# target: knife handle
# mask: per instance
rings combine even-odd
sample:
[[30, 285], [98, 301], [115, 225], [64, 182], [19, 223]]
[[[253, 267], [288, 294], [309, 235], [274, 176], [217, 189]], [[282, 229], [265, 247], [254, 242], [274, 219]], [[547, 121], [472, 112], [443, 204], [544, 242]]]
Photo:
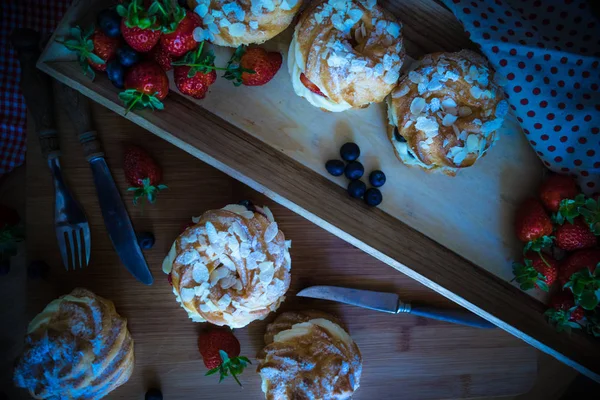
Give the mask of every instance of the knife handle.
[[61, 155], [54, 116], [52, 90], [50, 78], [45, 74], [36, 68], [36, 62], [40, 55], [39, 45], [40, 39], [39, 33], [31, 29], [20, 29], [14, 30], [11, 36], [11, 43], [16, 52], [21, 68], [20, 84], [27, 106], [33, 117], [37, 134], [38, 134], [43, 155], [47, 159], [52, 159]]
[[477, 328], [488, 329], [496, 328], [496, 326], [490, 322], [465, 309], [447, 309], [423, 305], [417, 305], [413, 304], [408, 307], [404, 306], [404, 310], [402, 305], [399, 312], [409, 312], [414, 315], [437, 320], [473, 327]]
[[83, 147], [84, 155], [87, 161], [91, 161], [96, 158], [104, 157], [104, 153], [96, 132], [93, 128], [91, 113], [91, 109], [89, 101], [86, 97], [77, 91], [61, 83], [58, 89], [57, 97], [75, 128], [78, 139]]

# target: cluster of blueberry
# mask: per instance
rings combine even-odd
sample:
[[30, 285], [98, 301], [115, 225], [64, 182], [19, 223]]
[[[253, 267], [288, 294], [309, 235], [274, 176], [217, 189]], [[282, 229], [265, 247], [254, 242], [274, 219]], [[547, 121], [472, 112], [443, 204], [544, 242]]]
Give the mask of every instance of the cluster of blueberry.
[[351, 197], [356, 198], [363, 198], [366, 203], [371, 206], [378, 206], [382, 201], [382, 196], [381, 191], [377, 188], [383, 186], [386, 181], [386, 176], [382, 171], [378, 170], [372, 171], [369, 175], [369, 181], [372, 187], [367, 190], [365, 183], [360, 180], [364, 174], [364, 166], [357, 160], [360, 155], [360, 149], [357, 144], [350, 142], [344, 144], [340, 150], [341, 158], [345, 161], [337, 160], [328, 160], [325, 166], [328, 172], [334, 176], [341, 176], [343, 173], [351, 181], [348, 186], [347, 190]]
[[[109, 79], [115, 87], [123, 89], [124, 85], [124, 77], [126, 69], [138, 63], [141, 59], [141, 55], [128, 45], [123, 43], [117, 50], [117, 57], [107, 63], [106, 73]], [[112, 38], [120, 36], [120, 28], [121, 18], [115, 10], [111, 9], [107, 9], [100, 12], [97, 18], [98, 26], [103, 33]]]

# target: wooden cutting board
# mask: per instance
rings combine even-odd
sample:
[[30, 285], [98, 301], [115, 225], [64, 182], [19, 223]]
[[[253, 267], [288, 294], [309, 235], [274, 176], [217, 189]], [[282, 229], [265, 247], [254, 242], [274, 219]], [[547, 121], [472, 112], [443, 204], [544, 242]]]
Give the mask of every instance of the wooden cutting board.
[[[166, 399], [220, 399], [230, 398], [261, 399], [260, 380], [253, 367], [242, 375], [243, 390], [230, 381], [218, 385], [216, 377], [204, 377], [205, 369], [199, 355], [196, 342], [198, 334], [207, 325], [192, 323], [176, 302], [166, 277], [161, 271], [161, 261], [183, 224], [193, 215], [243, 199], [249, 199], [258, 204], [268, 204], [287, 238], [292, 240], [292, 284], [281, 310], [315, 308], [338, 314], [348, 326], [350, 333], [362, 351], [364, 366], [361, 387], [353, 399], [436, 399], [515, 395], [528, 391], [536, 377], [536, 351], [520, 340], [501, 330], [481, 330], [447, 324], [406, 315], [394, 316], [322, 301], [296, 298], [293, 294], [307, 285], [326, 284], [398, 292], [405, 299], [449, 307], [457, 307], [438, 294], [206, 164], [99, 105], [93, 104], [94, 120], [107, 154], [108, 164], [126, 202], [133, 224], [138, 231], [153, 231], [156, 237], [156, 247], [144, 253], [155, 278], [154, 285], [147, 287], [137, 282], [124, 268], [112, 248], [103, 223], [90, 171], [69, 122], [61, 111], [58, 120], [63, 155], [61, 162], [66, 180], [87, 213], [92, 235], [92, 251], [90, 265], [86, 269], [67, 272], [63, 269], [53, 230], [53, 190], [49, 172], [41, 156], [36, 136], [29, 134], [27, 161], [27, 242], [29, 259], [44, 259], [51, 265], [51, 274], [46, 282], [30, 282], [28, 286], [28, 318], [34, 317], [51, 299], [82, 286], [113, 300], [119, 312], [127, 318], [135, 343], [136, 366], [130, 381], [112, 394], [111, 399], [141, 398], [148, 387], [155, 385], [161, 386]], [[157, 205], [143, 208], [133, 206], [122, 171], [123, 146], [127, 143], [140, 144], [149, 150], [164, 166], [164, 181], [170, 189], [160, 194]], [[265, 325], [275, 316], [271, 314], [266, 321], [258, 321], [234, 332], [242, 344], [242, 352], [253, 360], [261, 346]]]

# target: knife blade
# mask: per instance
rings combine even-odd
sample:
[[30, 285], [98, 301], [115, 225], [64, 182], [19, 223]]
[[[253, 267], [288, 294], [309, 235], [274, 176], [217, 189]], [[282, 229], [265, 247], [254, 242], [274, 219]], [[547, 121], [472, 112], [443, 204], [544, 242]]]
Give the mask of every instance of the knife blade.
[[417, 316], [478, 328], [490, 329], [496, 327], [492, 323], [464, 309], [448, 309], [422, 305], [416, 305], [402, 302], [397, 294], [393, 293], [381, 292], [330, 286], [312, 286], [299, 291], [296, 295], [302, 297], [307, 297], [333, 301], [387, 313], [395, 314], [402, 313], [410, 313]]
[[130, 219], [107, 164], [99, 141], [92, 125], [90, 107], [88, 99], [73, 89], [60, 83], [57, 91], [60, 101], [76, 129], [79, 140], [83, 146], [85, 156], [91, 167], [100, 206], [107, 231], [116, 252], [127, 270], [142, 283], [150, 286], [153, 282], [153, 278], [138, 243], [137, 238]]
[[97, 157], [89, 161], [91, 167], [101, 209], [106, 228], [114, 248], [122, 262], [132, 275], [145, 284], [150, 286], [153, 282], [153, 277], [148, 267], [138, 242], [131, 222], [109, 169], [103, 157]]

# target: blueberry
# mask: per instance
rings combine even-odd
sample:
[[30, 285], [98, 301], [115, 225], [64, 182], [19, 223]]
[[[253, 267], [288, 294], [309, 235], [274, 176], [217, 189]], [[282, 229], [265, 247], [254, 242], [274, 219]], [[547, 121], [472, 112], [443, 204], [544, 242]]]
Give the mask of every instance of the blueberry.
[[380, 170], [376, 170], [371, 172], [369, 176], [369, 180], [370, 184], [374, 187], [380, 187], [384, 185], [386, 181], [386, 177], [384, 173]]
[[345, 165], [343, 161], [337, 160], [328, 160], [325, 165], [326, 169], [331, 175], [336, 176], [340, 176], [344, 173]]
[[46, 279], [49, 273], [50, 268], [46, 262], [40, 260], [36, 260], [31, 262], [28, 266], [27, 271], [28, 277], [33, 280], [42, 279]]
[[357, 144], [350, 142], [348, 142], [343, 145], [340, 150], [340, 154], [343, 160], [348, 161], [348, 162], [356, 160], [360, 155], [360, 149]]
[[406, 141], [406, 139], [402, 136], [400, 134], [397, 127], [395, 127], [394, 130], [394, 136], [395, 140], [401, 143], [405, 143]]
[[370, 188], [365, 192], [364, 197], [365, 202], [370, 206], [375, 206], [379, 205], [382, 201], [382, 196], [381, 192], [377, 189], [373, 188]]
[[10, 265], [10, 258], [4, 258], [0, 260], [0, 276], [8, 275], [8, 274], [10, 271], [11, 266]]
[[351, 161], [353, 162], [348, 163], [345, 168], [345, 175], [348, 179], [353, 180], [357, 180], [361, 178], [363, 176], [364, 172], [364, 168], [362, 164], [360, 162], [356, 161]]
[[119, 62], [117, 59], [108, 62], [107, 69], [107, 74], [109, 79], [115, 87], [120, 88], [124, 88], [124, 76], [125, 70], [123, 66]]
[[140, 58], [139, 53], [129, 46], [125, 44], [118, 48], [117, 53], [117, 57], [120, 64], [124, 67], [129, 67], [139, 62]]
[[109, 37], [117, 37], [121, 34], [120, 30], [121, 18], [115, 9], [105, 9], [98, 14], [97, 19], [98, 26], [99, 26], [101, 31]]
[[163, 398], [162, 392], [158, 389], [154, 388], [152, 388], [148, 390], [145, 395], [145, 400], [162, 400]]
[[153, 233], [149, 232], [142, 232], [137, 235], [137, 237], [138, 243], [141, 249], [150, 249], [154, 246], [155, 240]]
[[238, 204], [243, 206], [246, 207], [247, 210], [254, 212], [256, 211], [256, 209], [252, 201], [248, 200], [243, 200], [239, 202], [238, 203]]
[[366, 187], [365, 183], [359, 180], [355, 180], [349, 183], [347, 190], [350, 196], [354, 198], [362, 198], [365, 193], [366, 189]]

